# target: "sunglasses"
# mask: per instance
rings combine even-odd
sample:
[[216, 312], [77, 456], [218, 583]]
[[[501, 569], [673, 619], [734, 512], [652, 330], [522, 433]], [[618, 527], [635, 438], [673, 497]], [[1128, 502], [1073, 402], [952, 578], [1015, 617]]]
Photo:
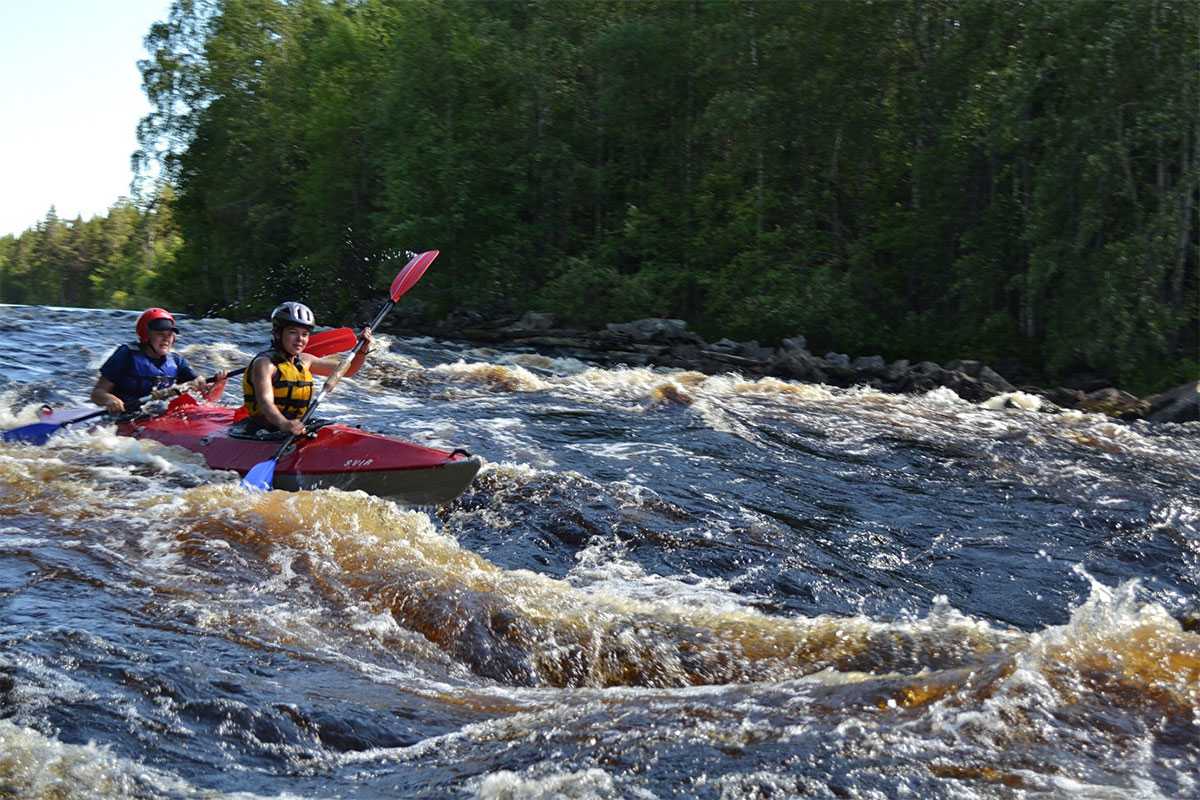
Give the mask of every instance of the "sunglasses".
[[169, 320], [163, 319], [157, 319], [150, 322], [148, 325], [150, 331], [160, 332], [169, 331], [178, 335], [179, 332], [174, 323]]

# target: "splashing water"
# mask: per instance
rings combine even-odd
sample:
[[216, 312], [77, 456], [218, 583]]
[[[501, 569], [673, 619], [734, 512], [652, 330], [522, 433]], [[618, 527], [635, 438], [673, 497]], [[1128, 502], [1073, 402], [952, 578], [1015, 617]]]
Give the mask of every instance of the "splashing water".
[[[67, 429], [42, 447], [0, 444], [0, 794], [18, 797], [688, 797], [1170, 798], [1200, 796], [1200, 635], [1182, 623], [1200, 595], [1200, 425], [1120, 425], [1098, 415], [1044, 415], [1019, 397], [993, 408], [970, 405], [944, 389], [913, 397], [692, 372], [602, 368], [565, 357], [380, 336], [382, 348], [327, 409], [344, 421], [423, 444], [466, 447], [489, 462], [462, 498], [440, 508], [408, 509], [357, 492], [250, 493], [190, 452], [117, 436], [111, 427]], [[127, 337], [135, 314], [0, 306], [0, 428], [32, 422], [39, 404], [80, 405], [104, 356]], [[239, 367], [262, 346], [263, 326], [189, 319], [184, 353], [200, 372]]]

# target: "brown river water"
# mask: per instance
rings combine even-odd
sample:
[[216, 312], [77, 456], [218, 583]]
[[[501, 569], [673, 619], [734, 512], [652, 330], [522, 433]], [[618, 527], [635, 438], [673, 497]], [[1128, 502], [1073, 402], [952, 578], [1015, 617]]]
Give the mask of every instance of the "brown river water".
[[[381, 337], [382, 348], [322, 406], [322, 414], [417, 443], [470, 449], [486, 466], [460, 499], [436, 508], [405, 508], [378, 497], [334, 491], [252, 493], [190, 452], [117, 436], [112, 425], [69, 427], [42, 446], [0, 444], [0, 798], [1200, 798], [1200, 637], [1178, 621], [1200, 607], [1200, 425], [1125, 425], [1100, 416], [983, 409], [944, 390], [908, 397], [725, 375], [615, 368], [439, 340]], [[103, 358], [131, 333], [134, 313], [0, 305], [0, 429], [32, 422], [38, 404], [81, 406]], [[241, 366], [259, 349], [264, 326], [182, 319], [179, 349], [200, 373]]]

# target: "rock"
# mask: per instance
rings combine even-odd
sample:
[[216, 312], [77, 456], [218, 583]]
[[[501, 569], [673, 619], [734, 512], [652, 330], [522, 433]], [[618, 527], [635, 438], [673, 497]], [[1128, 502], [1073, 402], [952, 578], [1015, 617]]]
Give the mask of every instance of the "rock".
[[622, 351], [615, 351], [608, 354], [609, 363], [623, 365], [633, 367], [644, 367], [649, 365], [651, 360], [650, 356], [642, 352]]
[[969, 402], [980, 403], [1000, 393], [991, 393], [987, 391], [980, 381], [961, 371], [948, 369], [944, 371], [941, 385], [951, 389], [961, 398]]
[[850, 387], [862, 382], [856, 370], [852, 367], [851, 360], [848, 355], [830, 352], [821, 360], [825, 363], [823, 367], [829, 383], [843, 387]]
[[708, 349], [711, 350], [728, 352], [733, 353], [738, 351], [741, 347], [740, 343], [727, 338], [723, 338], [715, 342], [710, 344]]
[[781, 349], [785, 351], [800, 351], [807, 352], [807, 345], [806, 338], [800, 334], [793, 337], [783, 339], [781, 343]]
[[726, 367], [732, 367], [743, 373], [758, 373], [764, 371], [766, 365], [763, 360], [750, 358], [730, 353], [717, 351], [705, 350], [700, 353], [705, 359], [702, 365], [713, 365], [717, 368], [710, 371], [721, 371]]
[[452, 333], [464, 329], [498, 328], [502, 326], [489, 325], [491, 321], [482, 314], [471, 309], [457, 308], [450, 312], [435, 328]]
[[539, 348], [562, 348], [578, 350], [589, 348], [587, 340], [576, 337], [561, 335], [548, 335], [544, 336], [526, 336], [507, 340], [512, 344]]
[[1062, 408], [1075, 409], [1084, 401], [1086, 397], [1085, 393], [1080, 390], [1063, 387], [1059, 387], [1049, 390], [1035, 389], [1030, 393], [1041, 395]]
[[1111, 387], [1111, 379], [1091, 373], [1074, 373], [1067, 376], [1062, 379], [1062, 384], [1067, 387], [1080, 390], [1086, 393], [1092, 393], [1106, 389]]
[[1076, 409], [1091, 413], [1102, 413], [1112, 417], [1125, 418], [1139, 418], [1144, 416], [1149, 407], [1148, 403], [1127, 392], [1110, 387], [1090, 392], [1077, 404]]
[[521, 318], [511, 325], [503, 329], [509, 331], [545, 331], [553, 329], [557, 323], [557, 318], [553, 313], [545, 312], [535, 312], [531, 311], [525, 313]]
[[972, 375], [992, 394], [1001, 394], [1015, 391], [1015, 387], [1001, 375], [986, 365], [982, 365], [978, 371]]
[[773, 349], [762, 347], [756, 340], [744, 343], [724, 338], [702, 350], [707, 354], [715, 355], [719, 354], [733, 356], [749, 361], [764, 362], [770, 361], [774, 354]]
[[669, 347], [667, 353], [672, 361], [672, 365], [684, 368], [690, 368], [701, 356], [700, 348], [693, 344], [675, 344]]
[[844, 354], [830, 352], [824, 355], [825, 362], [831, 367], [840, 368], [849, 368], [851, 363], [849, 356]]
[[[889, 390], [904, 393], [926, 393], [946, 384], [948, 372], [934, 362], [924, 361], [911, 366], [894, 381], [890, 383]], [[893, 370], [889, 369], [888, 374], [892, 374]]]
[[984, 366], [982, 362], [971, 360], [952, 360], [944, 365], [944, 369], [961, 372], [971, 377], [977, 377]]
[[766, 373], [778, 377], [812, 383], [828, 383], [828, 378], [824, 370], [824, 362], [806, 351], [801, 349], [782, 350], [766, 365]]
[[1170, 422], [1179, 423], [1200, 420], [1200, 381], [1193, 381], [1147, 399], [1148, 411], [1145, 417], [1149, 422]]
[[910, 368], [910, 362], [906, 359], [900, 359], [889, 365], [884, 376], [885, 380], [891, 383], [895, 383], [899, 381], [907, 375]]
[[867, 356], [854, 359], [849, 366], [860, 375], [869, 378], [882, 378], [886, 376], [887, 372], [887, 365], [885, 360], [880, 356]]
[[[493, 315], [489, 318], [473, 310], [460, 309], [426, 333], [481, 342], [524, 346], [601, 364], [668, 367], [716, 373], [734, 371], [753, 376], [768, 375], [805, 382], [842, 386], [869, 385], [890, 393], [924, 393], [947, 386], [965, 400], [997, 408], [1010, 404], [1025, 408], [1036, 398], [1039, 410], [1053, 413], [1072, 408], [1127, 420], [1144, 419], [1155, 422], [1186, 422], [1200, 419], [1200, 382], [1194, 381], [1144, 401], [1109, 386], [1097, 386], [1098, 376], [1076, 375], [1063, 387], [1049, 390], [1022, 385], [1019, 391], [1005, 376], [978, 360], [956, 359], [942, 366], [927, 360], [915, 364], [903, 359], [887, 364], [881, 356], [852, 357], [831, 351], [822, 359], [808, 351], [806, 337], [797, 335], [783, 339], [778, 350], [760, 345], [757, 341], [739, 342], [725, 338], [708, 345], [702, 337], [688, 330], [684, 320], [653, 318], [610, 324], [601, 330], [558, 330], [555, 314], [529, 311], [520, 317]], [[1022, 376], [1019, 363], [1003, 364], [1005, 375]], [[1093, 387], [1086, 394], [1079, 386]], [[1018, 394], [1023, 402], [1012, 401]]]
[[627, 323], [611, 323], [605, 326], [608, 331], [628, 337], [634, 342], [645, 343], [658, 341], [663, 342], [689, 342], [701, 345], [705, 344], [702, 338], [687, 330], [687, 324], [684, 320], [671, 319], [647, 318]]

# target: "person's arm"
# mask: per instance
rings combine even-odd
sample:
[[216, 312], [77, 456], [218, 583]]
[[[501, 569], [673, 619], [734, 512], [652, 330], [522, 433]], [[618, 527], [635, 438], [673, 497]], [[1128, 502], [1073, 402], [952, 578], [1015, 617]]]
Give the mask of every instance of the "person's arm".
[[[315, 375], [328, 376], [334, 373], [341, 362], [341, 356], [330, 356], [319, 358], [302, 353], [301, 356]], [[360, 349], [351, 362], [344, 377], [350, 377], [359, 371], [373, 343], [373, 335], [370, 327], [364, 327], [360, 335], [365, 341], [365, 346]]]
[[178, 356], [178, 366], [176, 380], [177, 385], [182, 384], [185, 390], [197, 392], [207, 401], [212, 402], [219, 399], [224, 390], [228, 372], [224, 370], [217, 372], [210, 380], [197, 375], [183, 356]]
[[[228, 371], [222, 370], [216, 373], [207, 387], [200, 387], [204, 400], [211, 402], [216, 402], [221, 396], [224, 390], [228, 376]], [[204, 379], [196, 379], [201, 381]]]
[[123, 401], [113, 393], [116, 385], [110, 380], [102, 376], [97, 381], [91, 392], [90, 401], [104, 408], [111, 414], [124, 414], [125, 408]]
[[276, 369], [269, 359], [264, 357], [259, 357], [254, 360], [250, 367], [251, 384], [254, 388], [257, 404], [261, 414], [267, 422], [282, 431], [296, 435], [301, 435], [304, 431], [304, 426], [300, 420], [292, 420], [287, 418], [279, 411], [274, 402], [274, 390], [272, 384], [272, 377]]
[[125, 412], [125, 405], [122, 399], [115, 395], [116, 383], [129, 369], [130, 355], [125, 346], [120, 346], [107, 358], [100, 368], [100, 375], [89, 397], [94, 404], [104, 407], [110, 414], [120, 414]]

